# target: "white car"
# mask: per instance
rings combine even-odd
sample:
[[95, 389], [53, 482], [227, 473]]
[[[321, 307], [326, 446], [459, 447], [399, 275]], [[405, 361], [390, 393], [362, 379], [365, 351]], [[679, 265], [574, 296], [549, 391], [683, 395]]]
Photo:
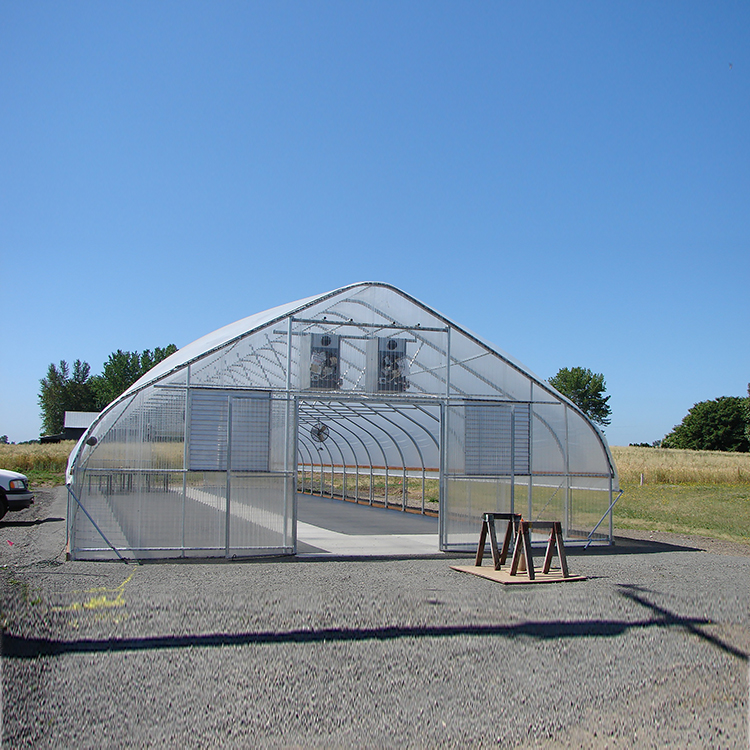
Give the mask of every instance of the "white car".
[[34, 495], [29, 490], [27, 477], [20, 473], [8, 470], [0, 469], [0, 518], [4, 517], [8, 510], [19, 510], [27, 507], [34, 502]]

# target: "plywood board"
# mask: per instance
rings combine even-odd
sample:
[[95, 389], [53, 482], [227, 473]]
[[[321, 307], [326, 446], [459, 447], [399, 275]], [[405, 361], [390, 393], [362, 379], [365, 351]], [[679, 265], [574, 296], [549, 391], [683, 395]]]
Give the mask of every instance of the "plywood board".
[[510, 575], [509, 569], [494, 570], [492, 567], [484, 566], [464, 565], [466, 566], [451, 566], [452, 569], [461, 572], [468, 573], [507, 585], [522, 584], [554, 583], [586, 580], [585, 576], [570, 575], [565, 579], [560, 569], [552, 569], [546, 574], [535, 570], [535, 579], [529, 580], [527, 572], [520, 572], [514, 576]]

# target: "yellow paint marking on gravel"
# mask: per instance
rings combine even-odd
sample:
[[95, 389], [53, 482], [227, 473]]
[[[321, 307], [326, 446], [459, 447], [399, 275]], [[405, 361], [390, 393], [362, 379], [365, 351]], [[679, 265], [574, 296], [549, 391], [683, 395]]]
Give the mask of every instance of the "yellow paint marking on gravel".
[[[82, 593], [95, 594], [99, 594], [89, 598], [88, 601], [76, 602], [64, 607], [59, 607], [53, 608], [57, 611], [65, 611], [96, 610], [105, 608], [121, 607], [125, 605], [124, 594], [125, 587], [135, 574], [135, 570], [120, 584], [114, 588], [100, 587], [88, 590]], [[114, 598], [110, 594], [115, 594]]]

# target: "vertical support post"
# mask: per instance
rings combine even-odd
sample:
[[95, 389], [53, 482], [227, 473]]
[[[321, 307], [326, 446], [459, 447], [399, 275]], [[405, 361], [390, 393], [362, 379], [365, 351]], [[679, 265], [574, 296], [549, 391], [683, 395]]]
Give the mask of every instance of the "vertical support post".
[[385, 472], [385, 476], [384, 483], [385, 481], [384, 492], [384, 505], [387, 510], [388, 506], [388, 495], [389, 475], [389, 471], [388, 462], [386, 459]]
[[[284, 439], [284, 464], [283, 468], [284, 484], [284, 498], [283, 547], [288, 547], [288, 528], [290, 497], [289, 498], [290, 484], [293, 483], [294, 495], [291, 499], [292, 506], [296, 504], [297, 477], [296, 444], [294, 451], [291, 451], [292, 427], [296, 436], [296, 419], [292, 420], [290, 416], [291, 406], [291, 378], [292, 344], [292, 318], [291, 315], [288, 319], [287, 331], [285, 412], [284, 425], [285, 434]], [[291, 466], [291, 455], [295, 457], [294, 467]], [[294, 507], [291, 514], [294, 515]]]
[[529, 395], [530, 399], [529, 408], [529, 458], [528, 499], [528, 519], [533, 519], [533, 482], [534, 444], [533, 433], [534, 417], [534, 383], [530, 380], [530, 391]]
[[515, 430], [515, 405], [511, 405], [510, 422], [511, 435], [510, 438], [511, 457], [510, 464], [510, 513], [515, 514]]
[[450, 399], [450, 380], [451, 358], [451, 330], [449, 326], [446, 330], [447, 337], [446, 342], [446, 388], [445, 393], [446, 399]]
[[189, 468], [189, 429], [191, 409], [191, 365], [187, 364], [186, 373], [185, 417], [184, 430], [183, 465], [182, 497], [181, 526], [181, 557], [185, 557], [185, 534], [186, 512], [187, 480], [187, 475]]
[[438, 510], [439, 526], [439, 545], [441, 550], [445, 550], [447, 546], [447, 532], [445, 524], [447, 501], [447, 454], [450, 406], [450, 395], [451, 341], [451, 329], [449, 325], [446, 329], [446, 370], [445, 399], [440, 408], [441, 420], [441, 434], [440, 449], [439, 504]]
[[231, 478], [232, 456], [232, 422], [233, 400], [231, 396], [228, 399], [227, 446], [226, 490], [225, 536], [225, 556], [228, 560], [230, 556], [231, 498]]
[[440, 417], [441, 435], [439, 455], [439, 464], [440, 468], [439, 475], [438, 520], [439, 534], [439, 546], [441, 550], [445, 550], [447, 546], [447, 542], [445, 525], [446, 505], [446, 477], [447, 463], [445, 454], [447, 443], [447, 434], [449, 415], [448, 400], [440, 404]]
[[[83, 490], [86, 479], [86, 473], [77, 467], [73, 472], [71, 484], [66, 484], [66, 488], [68, 492], [67, 508], [66, 535], [66, 543], [71, 555], [71, 559], [75, 559], [76, 537], [75, 530], [77, 522], [77, 513], [78, 507], [74, 500], [71, 487], [75, 485], [76, 477], [83, 474], [83, 480], [80, 484], [80, 489]], [[91, 478], [89, 474], [88, 478], [89, 494], [91, 493]]]
[[570, 507], [571, 491], [569, 449], [569, 430], [568, 407], [564, 404], [565, 440], [565, 464], [566, 482], [564, 502], [563, 532], [565, 537], [569, 537]]
[[406, 511], [407, 504], [408, 484], [407, 470], [405, 466], [403, 469], [402, 488], [402, 511]]
[[[297, 506], [298, 508], [296, 486], [297, 481], [296, 474], [297, 468], [295, 459], [295, 466], [293, 478], [294, 486], [294, 492], [292, 500], [291, 517], [291, 547], [294, 554], [296, 554], [297, 548]], [[298, 435], [299, 415], [299, 401], [295, 398], [291, 404], [287, 404], [287, 408], [293, 408], [294, 412], [293, 427], [293, 432], [295, 443], [295, 455], [296, 457]], [[303, 491], [304, 489], [305, 474], [304, 467], [304, 461], [303, 463]], [[311, 465], [311, 491], [312, 489], [312, 463]]]

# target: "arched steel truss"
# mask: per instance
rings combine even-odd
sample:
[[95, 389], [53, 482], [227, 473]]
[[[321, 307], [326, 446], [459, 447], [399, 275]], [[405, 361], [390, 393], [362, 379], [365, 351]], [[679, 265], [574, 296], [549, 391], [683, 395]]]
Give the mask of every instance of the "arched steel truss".
[[[382, 505], [425, 513], [428, 481], [439, 482], [440, 460], [440, 405], [433, 402], [403, 401], [372, 401], [316, 397], [300, 398], [297, 407], [298, 431], [298, 473], [301, 478], [300, 489], [318, 494], [336, 495], [361, 502], [360, 476], [368, 475], [367, 492], [364, 501], [371, 505], [376, 502], [374, 477], [383, 477]], [[319, 443], [311, 437], [311, 428], [320, 423], [327, 427], [327, 439]], [[417, 479], [421, 486], [417, 500], [409, 499], [409, 479]], [[394, 481], [399, 483], [400, 498], [395, 501], [391, 499]], [[340, 488], [335, 489], [335, 474], [342, 476]], [[354, 489], [349, 488], [347, 477], [354, 474]], [[331, 478], [327, 489], [325, 480], [326, 474]], [[310, 484], [305, 484], [309, 467]], [[317, 473], [320, 479], [318, 484], [314, 478]], [[383, 462], [376, 463], [376, 456]]]

